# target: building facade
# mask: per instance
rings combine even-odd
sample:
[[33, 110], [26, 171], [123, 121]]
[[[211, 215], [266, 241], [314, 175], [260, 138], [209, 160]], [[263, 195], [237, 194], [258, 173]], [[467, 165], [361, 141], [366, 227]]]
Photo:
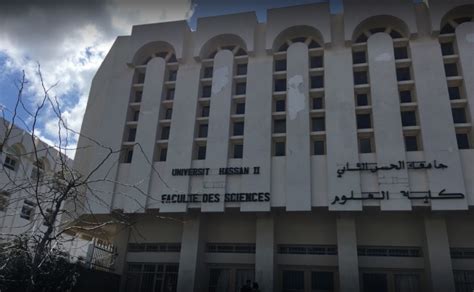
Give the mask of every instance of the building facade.
[[123, 291], [238, 291], [247, 280], [256, 281], [262, 291], [471, 291], [474, 287], [474, 140], [471, 121], [474, 116], [474, 7], [471, 1], [387, 1], [365, 4], [352, 0], [341, 3], [322, 3], [269, 10], [264, 24], [258, 22], [254, 12], [199, 19], [193, 32], [185, 21], [134, 26], [130, 36], [119, 36], [94, 78], [83, 124], [75, 164], [80, 172], [88, 173], [105, 157], [109, 158], [94, 172], [83, 216], [102, 222], [124, 215], [134, 224], [114, 224], [101, 234], [118, 248], [115, 271], [123, 276]]

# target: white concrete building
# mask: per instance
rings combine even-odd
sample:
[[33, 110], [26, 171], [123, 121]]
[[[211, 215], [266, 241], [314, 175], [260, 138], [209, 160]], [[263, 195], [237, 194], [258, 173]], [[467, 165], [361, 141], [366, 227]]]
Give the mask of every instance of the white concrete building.
[[119, 248], [115, 271], [123, 275], [123, 291], [239, 291], [245, 280], [257, 281], [261, 291], [440, 291], [471, 291], [474, 287], [474, 141], [471, 121], [474, 116], [474, 6], [472, 1], [373, 1], [366, 5], [354, 0], [344, 0], [342, 6], [324, 3], [268, 10], [266, 23], [259, 23], [254, 12], [199, 19], [193, 32], [185, 21], [133, 26], [132, 35], [119, 37], [94, 78], [81, 134], [98, 141], [100, 146], [82, 138], [78, 146], [88, 148], [77, 153], [75, 166], [86, 174], [113, 149], [122, 149], [121, 155], [112, 155], [93, 177], [98, 180], [87, 194], [89, 208], [84, 215], [104, 223], [116, 214], [125, 214], [134, 224], [109, 226], [102, 235]]

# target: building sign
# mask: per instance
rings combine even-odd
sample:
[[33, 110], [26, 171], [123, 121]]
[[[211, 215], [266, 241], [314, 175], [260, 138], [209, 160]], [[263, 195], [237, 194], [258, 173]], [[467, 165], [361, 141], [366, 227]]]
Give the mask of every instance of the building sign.
[[186, 203], [215, 203], [224, 202], [228, 203], [233, 202], [270, 202], [270, 193], [266, 192], [255, 192], [253, 193], [227, 193], [223, 194], [215, 193], [193, 194], [165, 194], [161, 195], [161, 204]]
[[380, 171], [396, 170], [407, 169], [411, 170], [428, 169], [445, 169], [449, 166], [438, 162], [434, 159], [433, 163], [424, 161], [398, 161], [398, 162], [385, 165], [380, 165], [377, 163], [356, 163], [354, 167], [347, 163], [341, 168], [337, 169], [337, 177], [342, 177], [344, 173], [352, 171], [357, 171], [364, 172], [362, 171], [370, 172], [374, 173]]
[[195, 176], [220, 175], [237, 175], [260, 174], [260, 167], [256, 166], [257, 167], [225, 167], [216, 169], [206, 168], [178, 168], [172, 169], [172, 176]]

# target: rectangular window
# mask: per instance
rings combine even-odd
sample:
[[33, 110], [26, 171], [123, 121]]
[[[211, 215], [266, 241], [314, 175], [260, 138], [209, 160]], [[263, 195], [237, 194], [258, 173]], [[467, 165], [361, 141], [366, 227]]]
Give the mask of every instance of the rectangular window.
[[137, 129], [135, 128], [129, 128], [128, 133], [127, 141], [129, 142], [133, 142], [135, 141]]
[[169, 73], [168, 77], [168, 81], [176, 81], [177, 75], [177, 70], [170, 70]]
[[137, 78], [137, 83], [139, 84], [143, 84], [145, 81], [145, 73], [138, 73]]
[[312, 109], [316, 110], [320, 109], [323, 109], [324, 108], [323, 99], [322, 97], [317, 97], [312, 99]]
[[323, 66], [323, 57], [321, 56], [312, 56], [310, 59], [310, 68], [322, 68]]
[[357, 114], [356, 118], [357, 122], [357, 128], [360, 129], [368, 129], [372, 128], [371, 121], [371, 115], [369, 114]]
[[274, 143], [274, 156], [285, 156], [285, 142], [281, 141], [279, 141]]
[[315, 140], [313, 144], [313, 154], [316, 155], [325, 155], [325, 142], [322, 140]]
[[318, 132], [325, 131], [325, 118], [323, 117], [315, 117], [317, 118], [312, 118], [312, 131], [314, 132]]
[[283, 286], [283, 291], [294, 292], [303, 292], [305, 291], [304, 284], [304, 271], [300, 271], [288, 270], [283, 272], [282, 282]]
[[360, 64], [367, 63], [366, 52], [364, 51], [357, 51], [352, 53], [353, 59], [353, 64]]
[[170, 127], [168, 126], [164, 126], [163, 128], [162, 126], [161, 133], [161, 140], [168, 140], [169, 138], [170, 131]]
[[240, 115], [246, 114], [245, 113], [245, 103], [243, 102], [238, 102], [240, 103], [236, 103], [235, 108], [235, 114]]
[[206, 157], [206, 146], [204, 145], [199, 145], [197, 148], [197, 159], [200, 160], [204, 160]]
[[170, 120], [172, 117], [172, 108], [167, 108], [165, 111], [165, 118], [166, 120]]
[[212, 92], [211, 87], [212, 89], [211, 85], [206, 85], [202, 86], [202, 92], [201, 97], [204, 98], [210, 98], [211, 96], [211, 90]]
[[387, 275], [383, 273], [363, 273], [362, 277], [363, 291], [366, 292], [389, 292], [388, 288], [388, 284]]
[[273, 133], [286, 133], [286, 119], [275, 119], [273, 123]]
[[133, 111], [132, 117], [132, 121], [138, 121], [139, 119], [139, 113], [141, 113], [137, 110], [135, 111]]
[[454, 46], [452, 42], [448, 42], [444, 43], [441, 43], [441, 48], [442, 54], [443, 56], [454, 55]]
[[208, 124], [201, 124], [199, 125], [198, 136], [200, 138], [206, 138], [208, 134]]
[[8, 203], [8, 202], [10, 195], [9, 193], [2, 191], [4, 192], [0, 192], [0, 211], [5, 211], [7, 207]]
[[135, 97], [134, 102], [138, 102], [137, 103], [141, 102], [143, 93], [142, 91], [136, 91], [135, 93]]
[[203, 78], [212, 78], [213, 74], [213, 68], [212, 66], [210, 67], [205, 67], [203, 73]]
[[278, 72], [282, 71], [286, 71], [287, 67], [286, 66], [286, 59], [281, 59], [283, 60], [275, 60], [274, 65], [274, 71]]
[[34, 212], [35, 206], [35, 205], [32, 201], [26, 200], [25, 199], [21, 210], [20, 217], [27, 220], [31, 220]]
[[417, 124], [416, 112], [414, 111], [402, 111], [401, 114], [402, 126], [405, 127], [412, 126], [416, 126]]
[[15, 171], [16, 170], [17, 160], [17, 159], [9, 155], [6, 155], [5, 159], [4, 164], [3, 164], [5, 168]]
[[394, 50], [394, 56], [396, 60], [404, 59], [408, 59], [408, 51], [407, 47], [395, 47]]
[[369, 137], [361, 137], [363, 138], [359, 138], [359, 152], [362, 153], [370, 153], [374, 152], [373, 150], [373, 146], [372, 139]]
[[279, 92], [286, 91], [286, 79], [275, 79], [274, 82], [274, 90], [275, 92]]
[[238, 159], [244, 158], [243, 157], [243, 144], [234, 144], [233, 147], [233, 158]]
[[124, 276], [126, 280], [125, 287], [125, 292], [146, 291], [176, 291], [177, 287], [178, 273], [179, 268], [177, 264], [133, 263], [128, 263], [128, 270], [126, 276]]
[[411, 76], [410, 69], [409, 67], [403, 67], [401, 68], [397, 68], [396, 71], [397, 81], [406, 81], [411, 80]]
[[166, 161], [167, 155], [167, 148], [165, 147], [161, 148], [160, 147], [159, 157], [159, 161]]
[[130, 163], [132, 162], [133, 152], [133, 148], [125, 148], [127, 149], [123, 149], [121, 155], [122, 153], [122, 163]]
[[207, 104], [206, 106], [202, 106], [201, 111], [201, 117], [209, 117], [210, 108]]
[[365, 106], [369, 105], [368, 96], [368, 95], [364, 93], [365, 94], [357, 94], [356, 97], [356, 105], [359, 106]]
[[318, 271], [313, 271], [315, 272], [311, 272], [311, 291], [331, 292], [334, 291], [334, 277], [332, 272]]
[[444, 64], [444, 65], [446, 77], [451, 77], [460, 75], [458, 73], [458, 71], [457, 64], [455, 63], [448, 63]]
[[244, 133], [244, 122], [234, 122], [233, 127], [233, 136], [242, 136]]
[[419, 151], [418, 142], [417, 136], [415, 135], [411, 136], [405, 136], [404, 138], [405, 146], [405, 150], [408, 151]]
[[174, 98], [175, 93], [175, 89], [173, 88], [168, 88], [167, 91], [166, 96], [166, 100], [173, 100]]
[[469, 137], [467, 133], [458, 133], [456, 134], [457, 144], [459, 149], [470, 149]]
[[450, 100], [454, 100], [461, 99], [460, 88], [456, 86], [452, 87], [448, 87], [449, 97]]
[[358, 71], [354, 72], [354, 81], [355, 85], [359, 85], [368, 84], [368, 76], [367, 71]]
[[466, 113], [464, 108], [452, 108], [452, 112], [453, 120], [455, 124], [464, 123], [466, 123], [467, 122]]
[[317, 75], [315, 76], [311, 76], [311, 87], [312, 89], [319, 88], [323, 88], [324, 86], [324, 77], [321, 75]]
[[455, 291], [458, 292], [469, 292], [474, 291], [474, 271], [454, 271]]
[[286, 101], [284, 99], [280, 99], [275, 101], [275, 112], [285, 112], [286, 108]]
[[400, 103], [411, 103], [412, 101], [412, 92], [409, 90], [404, 90], [399, 92], [400, 99]]
[[242, 83], [237, 83], [235, 87], [235, 94], [238, 95], [242, 95], [246, 94], [246, 83], [244, 82]]
[[237, 64], [236, 73], [237, 76], [246, 75], [247, 73], [247, 64]]

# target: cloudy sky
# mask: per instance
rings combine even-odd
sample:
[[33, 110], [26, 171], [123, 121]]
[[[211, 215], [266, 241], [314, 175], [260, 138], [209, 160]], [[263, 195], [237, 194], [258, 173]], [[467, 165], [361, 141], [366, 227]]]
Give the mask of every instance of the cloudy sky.
[[[68, 127], [76, 131], [80, 130], [92, 77], [118, 35], [130, 34], [132, 25], [186, 19], [193, 29], [198, 17], [225, 14], [246, 11], [256, 11], [260, 21], [265, 21], [266, 9], [304, 3], [321, 2], [317, 0], [162, 0], [0, 0], [0, 105], [5, 117], [10, 120], [17, 99], [18, 83], [24, 70], [28, 81], [23, 95], [22, 104], [16, 124], [26, 129], [30, 129], [31, 119], [28, 112], [36, 108], [43, 95], [37, 72], [40, 63], [46, 88], [55, 85], [49, 94], [57, 99]], [[36, 133], [43, 140], [53, 145], [58, 144], [58, 128], [54, 113], [50, 106], [45, 106], [41, 113]], [[74, 148], [77, 141], [75, 137], [69, 137], [69, 148]], [[73, 156], [75, 151], [69, 151], [69, 155]]]

